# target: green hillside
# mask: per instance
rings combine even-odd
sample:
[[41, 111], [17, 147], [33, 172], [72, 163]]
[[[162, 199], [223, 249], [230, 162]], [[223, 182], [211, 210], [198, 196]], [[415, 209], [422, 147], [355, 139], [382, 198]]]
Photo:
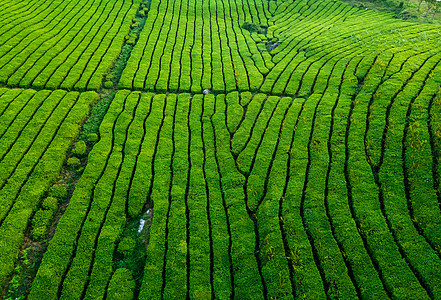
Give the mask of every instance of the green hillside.
[[336, 0], [66, 0], [0, 0], [0, 292], [3, 299], [432, 299], [441, 299], [441, 50], [441, 29], [440, 25], [403, 21], [393, 14], [355, 7]]

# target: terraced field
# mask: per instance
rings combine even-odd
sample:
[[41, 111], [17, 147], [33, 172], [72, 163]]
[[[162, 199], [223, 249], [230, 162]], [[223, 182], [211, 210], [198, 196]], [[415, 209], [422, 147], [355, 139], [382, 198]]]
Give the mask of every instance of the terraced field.
[[118, 57], [126, 35], [129, 31], [131, 19], [138, 8], [140, 0], [129, 1], [125, 0], [116, 1], [102, 0], [72, 0], [66, 1], [58, 0], [34, 1], [3, 1], [5, 6], [2, 10], [0, 17], [0, 83], [5, 85], [39, 89], [98, 90], [101, 86], [102, 78], [110, 69], [114, 60]]
[[94, 92], [79, 93], [60, 90], [52, 91], [46, 90], [42, 91], [15, 89], [0, 89], [0, 164], [1, 168], [0, 179], [0, 249], [1, 253], [0, 266], [0, 284], [4, 285], [7, 277], [14, 268], [14, 263], [18, 256], [29, 220], [40, 205], [40, 199], [55, 180], [62, 168], [67, 151], [76, 137], [89, 109], [98, 99], [98, 95]]
[[[5, 299], [166, 299], [441, 299], [441, 51], [441, 26], [405, 22], [390, 15], [356, 9], [338, 1], [246, 0], [58, 1], [2, 1], [4, 8], [0, 14], [0, 63], [0, 83], [8, 87], [0, 88], [0, 284]], [[41, 255], [33, 269], [24, 263], [29, 244], [42, 245]], [[26, 280], [25, 269], [33, 270]]]

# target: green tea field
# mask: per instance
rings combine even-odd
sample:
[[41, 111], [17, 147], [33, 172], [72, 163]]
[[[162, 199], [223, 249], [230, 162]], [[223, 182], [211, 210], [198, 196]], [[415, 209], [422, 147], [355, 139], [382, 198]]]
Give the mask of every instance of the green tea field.
[[0, 297], [5, 300], [108, 299], [441, 299], [441, 25], [403, 21], [392, 14], [360, 9], [336, 0], [0, 0]]

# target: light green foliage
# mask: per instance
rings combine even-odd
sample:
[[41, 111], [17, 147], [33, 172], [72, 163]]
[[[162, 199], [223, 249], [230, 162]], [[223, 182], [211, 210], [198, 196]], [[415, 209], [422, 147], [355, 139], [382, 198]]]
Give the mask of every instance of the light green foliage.
[[85, 142], [81, 140], [75, 144], [75, 145], [72, 151], [72, 154], [76, 156], [81, 157], [85, 155], [87, 150], [87, 147]]
[[113, 87], [113, 82], [110, 80], [108, 80], [104, 82], [104, 87], [108, 89], [114, 88]]
[[66, 185], [54, 185], [49, 189], [48, 194], [48, 196], [57, 198], [60, 200], [64, 200], [67, 196], [67, 189]]
[[[108, 71], [119, 54], [124, 41], [124, 36], [130, 31], [130, 23], [125, 18], [134, 16], [141, 0], [127, 2], [118, 0], [114, 5], [110, 5], [105, 1], [98, 3], [91, 0], [80, 0], [82, 1], [47, 2], [34, 6], [30, 3], [22, 8], [15, 5], [4, 8], [0, 22], [2, 29], [2, 42], [0, 46], [0, 84], [16, 87], [29, 87], [39, 89], [54, 89], [61, 88], [69, 90], [98, 90], [102, 84], [102, 78]], [[11, 19], [11, 13], [19, 17]]]
[[31, 233], [34, 239], [38, 240], [44, 238], [46, 234], [46, 231], [52, 216], [52, 212], [48, 210], [38, 210], [33, 219], [32, 224], [33, 228]]
[[42, 209], [45, 210], [56, 211], [58, 204], [58, 199], [53, 197], [46, 197], [48, 198], [44, 199], [42, 206]]
[[[268, 296], [287, 298], [310, 296], [315, 297], [355, 298], [359, 294], [367, 297], [386, 298], [388, 294], [425, 298], [427, 293], [438, 294], [438, 262], [436, 230], [437, 215], [420, 209], [418, 199], [413, 201], [412, 212], [420, 218], [411, 220], [408, 206], [392, 198], [395, 193], [404, 192], [402, 199], [416, 197], [412, 189], [408, 195], [380, 169], [378, 178], [368, 163], [381, 160], [365, 160], [365, 145], [362, 132], [378, 118], [363, 119], [369, 106], [373, 114], [376, 101], [366, 101], [381, 82], [374, 74], [388, 73], [370, 61], [361, 59], [334, 60], [335, 65], [343, 68], [335, 71], [323, 87], [323, 93], [313, 94], [306, 99], [255, 94], [198, 95], [181, 94], [155, 95], [119, 90], [100, 128], [101, 140], [92, 150], [85, 172], [78, 185], [68, 210], [62, 219], [35, 281], [35, 293], [56, 293], [57, 289], [42, 284], [58, 265], [63, 270], [70, 264], [66, 257], [77, 250], [64, 282], [61, 275], [51, 276], [51, 286], [62, 284], [62, 295], [81, 295], [85, 288], [77, 282], [87, 283], [86, 296], [101, 297], [107, 284], [117, 287], [112, 276], [112, 268], [127, 268], [133, 272], [142, 297], [185, 295], [189, 291], [194, 297], [229, 296], [233, 290], [239, 298], [262, 298], [264, 287]], [[143, 209], [148, 200], [153, 207], [153, 217], [150, 229], [144, 271], [136, 270], [138, 252], [145, 238], [137, 233], [139, 219], [148, 220]], [[415, 125], [409, 125], [405, 151], [409, 172], [402, 175], [416, 189], [421, 188], [411, 164]], [[364, 75], [364, 84], [360, 88], [354, 74], [357, 67], [362, 68], [364, 63], [372, 63]], [[400, 155], [386, 156], [393, 147], [386, 144], [382, 166], [386, 169]], [[435, 72], [437, 55], [421, 69], [428, 78]], [[130, 233], [122, 228], [126, 220], [126, 210], [133, 218]], [[424, 91], [426, 96], [436, 92], [436, 78]], [[398, 216], [409, 225], [397, 232]], [[85, 261], [90, 265], [91, 280], [83, 266]], [[409, 238], [421, 240], [419, 244], [406, 243]], [[395, 187], [394, 194], [379, 191]], [[431, 279], [421, 283], [416, 275]], [[65, 247], [67, 240], [76, 247]], [[428, 108], [430, 101], [420, 103]], [[359, 173], [367, 177], [361, 182]], [[363, 185], [369, 185], [369, 194]], [[378, 187], [377, 180], [385, 184]], [[368, 130], [378, 130], [373, 125]], [[85, 220], [82, 230], [80, 220]], [[435, 227], [428, 227], [429, 220]]]
[[[26, 4], [3, 0], [0, 15], [0, 85], [35, 87], [42, 91], [0, 88], [0, 288], [15, 274], [14, 269], [27, 231], [33, 240], [45, 240], [59, 206], [67, 196], [67, 185], [73, 194], [47, 248], [27, 298], [31, 300], [52, 299], [255, 299], [441, 299], [441, 117], [441, 63], [439, 26], [404, 22], [388, 14], [354, 8], [339, 1], [232, 0], [32, 1]], [[11, 286], [15, 287], [19, 279], [12, 277]], [[101, 92], [72, 92], [90, 89]]]
[[48, 228], [57, 211], [58, 207], [58, 199], [53, 197], [48, 197], [44, 199], [40, 209], [36, 212], [32, 220], [32, 225], [31, 236], [36, 240], [40, 240], [45, 238]]
[[[94, 91], [84, 93], [60, 91], [37, 91], [8, 90], [1, 96], [11, 104], [3, 108], [1, 128], [5, 138], [10, 134], [17, 134], [15, 126], [22, 126], [20, 135], [15, 138], [6, 140], [11, 145], [3, 149], [4, 158], [0, 162], [1, 167], [0, 200], [0, 216], [1, 220], [0, 235], [0, 287], [4, 285], [13, 268], [24, 239], [24, 235], [31, 218], [36, 213], [31, 223], [35, 231], [30, 233], [39, 239], [45, 236], [47, 227], [56, 209], [56, 199], [49, 197], [41, 209], [37, 210], [40, 200], [47, 191], [53, 185], [62, 169], [68, 150], [77, 136], [81, 125], [84, 121], [92, 104], [96, 101], [97, 95]], [[24, 104], [17, 96], [17, 91], [24, 96], [32, 95]], [[26, 114], [25, 119], [33, 115], [31, 120], [23, 123], [23, 115], [19, 114], [20, 110]], [[36, 102], [44, 99], [44, 103], [36, 106]], [[30, 114], [26, 110], [31, 108], [35, 110]]]
[[120, 83], [123, 88], [161, 92], [168, 91], [179, 91], [199, 93], [206, 89], [211, 89], [216, 92], [257, 90], [262, 82], [263, 78], [262, 72], [267, 74], [269, 65], [265, 66], [261, 51], [257, 47], [248, 30], [243, 28], [246, 18], [260, 19], [261, 25], [251, 24], [258, 27], [258, 32], [265, 32], [267, 26], [265, 2], [259, 1], [258, 5], [251, 11], [246, 11], [241, 3], [230, 3], [216, 0], [202, 1], [162, 1], [154, 0], [151, 4], [151, 10], [155, 12], [147, 15], [146, 23], [138, 41], [135, 46], [123, 72]]

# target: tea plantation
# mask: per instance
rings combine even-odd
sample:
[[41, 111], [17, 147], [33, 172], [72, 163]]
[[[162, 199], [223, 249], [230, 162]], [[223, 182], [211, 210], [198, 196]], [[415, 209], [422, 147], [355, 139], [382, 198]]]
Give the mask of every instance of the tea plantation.
[[0, 297], [9, 299], [441, 299], [441, 25], [402, 21], [391, 14], [359, 9], [338, 0], [0, 0]]

